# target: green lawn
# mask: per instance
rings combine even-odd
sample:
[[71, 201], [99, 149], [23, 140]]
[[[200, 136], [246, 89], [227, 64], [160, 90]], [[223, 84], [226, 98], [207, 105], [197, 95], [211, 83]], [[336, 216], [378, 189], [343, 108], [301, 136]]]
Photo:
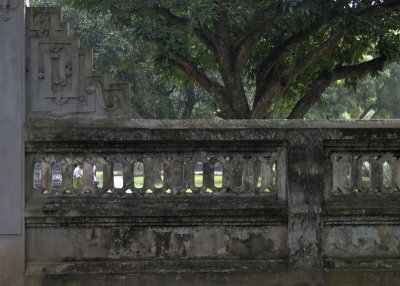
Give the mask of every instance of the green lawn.
[[[134, 186], [137, 188], [142, 188], [144, 184], [144, 176], [135, 176], [134, 179]], [[218, 175], [220, 176], [215, 176], [214, 181], [215, 187], [220, 188], [222, 187], [222, 183], [223, 177], [222, 175]], [[199, 175], [195, 175], [195, 186], [198, 187], [202, 187], [203, 185], [203, 176]], [[163, 185], [162, 182], [156, 182], [155, 184], [155, 188], [162, 188]], [[161, 180], [163, 181], [164, 180], [163, 176], [161, 176]]]
[[[143, 188], [144, 182], [144, 176], [134, 176], [133, 180], [134, 186], [134, 187], [138, 189]], [[103, 177], [103, 172], [101, 171], [96, 171], [97, 186], [102, 189], [104, 180]], [[217, 175], [215, 176], [214, 177], [214, 186], [217, 188], [222, 188], [223, 184], [222, 186], [223, 176], [221, 175]], [[199, 188], [203, 186], [203, 176], [201, 175], [195, 175], [195, 187]], [[155, 188], [159, 189], [163, 187], [163, 183], [161, 182], [165, 179], [161, 175], [161, 181], [155, 183]], [[257, 184], [257, 188], [261, 188], [261, 177], [259, 177], [258, 180]], [[194, 192], [190, 189], [185, 190], [188, 194]], [[205, 192], [212, 193], [212, 191], [209, 187]], [[270, 192], [270, 189], [266, 188], [263, 192]], [[166, 193], [171, 193], [171, 190], [166, 190]], [[151, 190], [147, 190], [146, 193], [151, 193]], [[118, 175], [120, 174], [116, 174], [114, 175]]]

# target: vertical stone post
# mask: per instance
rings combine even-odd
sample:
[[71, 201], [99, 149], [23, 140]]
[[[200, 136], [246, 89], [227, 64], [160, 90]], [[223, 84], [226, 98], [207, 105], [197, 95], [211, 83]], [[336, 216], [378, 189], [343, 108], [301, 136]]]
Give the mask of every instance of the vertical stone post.
[[23, 133], [24, 111], [24, 95], [25, 51], [24, 47], [25, 37], [25, 0], [0, 0], [0, 167], [0, 285], [23, 285], [24, 263], [24, 229], [23, 225], [24, 179], [24, 146]]
[[318, 129], [314, 130], [304, 130], [300, 129], [294, 131], [291, 138], [288, 161], [288, 190], [288, 200], [289, 266], [290, 270], [302, 269], [302, 271], [307, 268], [316, 269], [321, 268], [322, 264], [321, 237], [322, 228], [321, 219], [321, 209], [323, 197], [323, 142]]

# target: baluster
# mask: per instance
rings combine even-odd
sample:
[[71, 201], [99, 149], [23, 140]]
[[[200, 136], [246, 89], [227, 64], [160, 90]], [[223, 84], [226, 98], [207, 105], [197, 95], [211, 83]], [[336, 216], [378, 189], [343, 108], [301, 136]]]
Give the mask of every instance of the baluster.
[[101, 190], [102, 193], [105, 193], [111, 191], [113, 188], [113, 170], [112, 161], [108, 158], [102, 158], [98, 159], [102, 162], [103, 168], [103, 187]]
[[362, 160], [361, 156], [355, 155], [354, 155], [352, 159], [351, 166], [352, 164], [351, 175], [352, 173], [351, 180], [351, 184], [353, 193], [354, 192], [360, 192], [362, 189], [362, 181], [361, 183], [362, 177]]
[[235, 191], [235, 192], [239, 193], [244, 191], [243, 180], [244, 158], [240, 155], [236, 156], [236, 155], [230, 160], [232, 160], [231, 167], [231, 172], [232, 176], [231, 179], [232, 185]]
[[253, 162], [252, 157], [246, 156], [244, 156], [244, 162], [243, 166], [244, 166], [243, 174], [243, 178], [244, 192], [247, 193], [252, 193], [253, 191]]
[[341, 174], [342, 172], [341, 178], [342, 182], [342, 186], [346, 193], [350, 193], [352, 187], [352, 183], [351, 178], [353, 174], [352, 173], [352, 165], [351, 163], [352, 159], [351, 155], [347, 154], [343, 154], [342, 170]]
[[226, 174], [226, 171], [228, 167], [228, 160], [223, 156], [218, 156], [217, 161], [219, 161], [215, 164], [221, 164], [220, 169], [221, 167], [222, 172], [221, 173], [222, 178], [220, 179], [221, 183], [221, 187], [217, 190], [221, 193], [225, 193], [228, 191], [230, 191], [229, 180], [229, 179]]
[[125, 190], [124, 193], [127, 194], [131, 194], [133, 189], [134, 167], [133, 169], [132, 159], [130, 158], [124, 158], [123, 167], [123, 181], [124, 185], [123, 189]]
[[396, 158], [393, 154], [389, 154], [391, 155], [388, 155], [388, 161], [390, 164], [390, 184], [391, 192], [397, 191], [396, 190], [397, 183], [396, 181], [397, 173], [399, 172], [396, 167]]
[[184, 190], [185, 186], [184, 181], [183, 183], [184, 175], [184, 167], [183, 163], [182, 158], [171, 158], [173, 159], [166, 160], [166, 162], [164, 170], [164, 176], [165, 188], [168, 192], [170, 191], [175, 194], [176, 194]]
[[154, 181], [155, 176], [154, 163], [154, 159], [151, 157], [146, 157], [143, 159], [144, 167], [144, 191], [147, 193], [153, 193], [155, 190], [154, 183], [155, 185], [155, 179]]
[[270, 174], [270, 171], [268, 167], [268, 162], [265, 158], [264, 156], [260, 156], [258, 159], [260, 162], [260, 170], [261, 184], [257, 184], [260, 186], [258, 188], [260, 193], [263, 193], [268, 192], [268, 185], [267, 187], [268, 180], [267, 182], [268, 176], [268, 171]]
[[191, 193], [195, 193], [196, 188], [195, 185], [195, 162], [192, 157], [187, 157], [183, 156], [184, 164], [184, 173], [183, 177], [184, 189], [185, 192], [191, 194]]
[[171, 160], [172, 166], [172, 173], [173, 179], [172, 177], [173, 184], [171, 189], [173, 193], [181, 193], [184, 189], [185, 186], [183, 181], [184, 179], [184, 164], [182, 158], [175, 158]]
[[87, 163], [90, 165], [90, 169], [89, 172], [91, 177], [90, 178], [90, 188], [88, 185], [88, 191], [89, 189], [91, 193], [98, 193], [99, 191], [97, 185], [97, 178], [96, 174], [98, 170], [98, 166], [95, 165], [98, 164], [97, 158], [94, 158], [92, 157], [87, 159]]
[[51, 165], [47, 162], [47, 158], [45, 159], [43, 159], [41, 163], [41, 177], [42, 193], [45, 194], [50, 194], [51, 190]]
[[369, 160], [371, 163], [370, 168], [371, 168], [370, 172], [371, 190], [374, 191], [382, 191], [383, 189], [383, 172], [382, 168], [383, 164], [384, 161], [382, 160], [380, 156], [370, 156]]
[[84, 160], [82, 164], [83, 172], [82, 180], [83, 182], [83, 192], [86, 193], [94, 192], [94, 191], [92, 187], [93, 177], [93, 167], [88, 161]]
[[286, 157], [286, 152], [283, 148], [274, 153], [276, 157], [275, 158], [276, 169], [275, 172], [275, 178], [276, 186], [274, 190], [277, 194], [279, 200], [284, 201], [286, 201], [287, 197], [286, 187], [287, 175], [288, 171], [287, 170], [286, 160], [287, 156]]
[[223, 168], [223, 186], [226, 192], [230, 192], [235, 193], [238, 191], [235, 187], [235, 176], [234, 163], [234, 159], [232, 155], [228, 155], [222, 158], [223, 163], [224, 161]]
[[164, 163], [164, 188], [166, 191], [166, 192], [170, 193], [173, 185], [173, 175], [172, 158], [165, 158]]
[[69, 158], [65, 158], [62, 163], [61, 168], [62, 166], [62, 182], [63, 190], [67, 193], [71, 193], [73, 190], [72, 182], [73, 180], [73, 173], [74, 167], [71, 159]]
[[348, 194], [350, 192], [351, 178], [351, 169], [352, 169], [350, 161], [351, 159], [349, 155], [347, 154], [343, 154], [343, 153], [337, 155], [336, 176], [335, 181], [336, 181], [338, 185], [337, 184], [338, 192], [340, 189], [340, 192], [344, 194]]
[[204, 192], [208, 193], [213, 191], [214, 187], [214, 182], [213, 178], [214, 174], [214, 159], [210, 157], [203, 159], [203, 183], [202, 192]]
[[[253, 160], [253, 166], [252, 170], [253, 180], [252, 185], [253, 183], [253, 192], [260, 192], [261, 188], [261, 172], [262, 164], [258, 157], [254, 157]], [[260, 180], [260, 185], [259, 183]]]
[[332, 166], [332, 188], [331, 193], [333, 194], [337, 194], [341, 188], [340, 175], [339, 177], [340, 171], [340, 165], [339, 161], [341, 157], [337, 153], [333, 153], [330, 158], [330, 159]]

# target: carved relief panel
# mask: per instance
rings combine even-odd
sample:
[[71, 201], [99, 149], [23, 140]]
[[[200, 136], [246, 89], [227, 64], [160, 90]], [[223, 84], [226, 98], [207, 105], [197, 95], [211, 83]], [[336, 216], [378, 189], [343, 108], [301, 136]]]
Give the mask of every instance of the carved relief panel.
[[[78, 53], [73, 53], [73, 50], [78, 48], [74, 42], [63, 42], [35, 40], [32, 46], [33, 56], [31, 59], [31, 81], [34, 85], [32, 87], [32, 105], [33, 111], [48, 111], [50, 105], [54, 111], [65, 112], [71, 112], [78, 111], [85, 112], [94, 111], [93, 94], [85, 93], [84, 87], [85, 83], [77, 79], [84, 69], [84, 66], [80, 66], [80, 62]], [[72, 77], [74, 72], [76, 73], [75, 78]]]
[[10, 11], [15, 10], [19, 5], [22, 0], [0, 0], [0, 23], [8, 21], [10, 17], [9, 12]]
[[96, 72], [92, 70], [92, 51], [79, 48], [79, 41], [68, 36], [68, 25], [61, 21], [59, 8], [28, 8], [29, 41], [28, 45], [29, 73], [28, 91], [30, 111], [34, 113], [49, 113], [60, 116], [73, 113], [80, 113], [94, 115], [127, 115], [129, 111], [128, 89], [127, 85], [115, 84], [108, 84], [106, 77], [102, 72]]

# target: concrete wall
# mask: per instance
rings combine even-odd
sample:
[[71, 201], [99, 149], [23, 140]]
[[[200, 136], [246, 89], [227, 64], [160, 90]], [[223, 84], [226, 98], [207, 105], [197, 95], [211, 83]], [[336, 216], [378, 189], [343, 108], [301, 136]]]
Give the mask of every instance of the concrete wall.
[[[63, 44], [75, 44], [64, 34], [66, 25], [59, 21], [57, 9], [33, 10], [28, 38], [30, 42], [25, 63], [25, 6], [22, 0], [0, 1], [0, 183], [0, 286], [79, 285], [294, 285], [316, 285], [400, 285], [400, 149], [400, 121], [363, 122], [245, 121], [126, 121], [125, 111], [107, 118], [121, 105], [111, 103], [123, 100], [122, 87], [110, 86], [105, 95], [97, 98], [96, 111], [78, 115], [73, 110], [60, 108], [53, 113], [58, 119], [51, 118], [52, 105], [68, 102], [54, 93], [48, 100], [45, 93], [30, 93], [40, 79], [52, 78], [52, 72], [42, 74], [37, 62], [32, 63], [38, 50], [32, 46], [40, 41], [58, 57]], [[103, 162], [108, 188], [71, 189], [68, 182], [56, 187], [51, 186], [51, 166], [61, 164], [64, 180], [71, 179], [73, 162], [83, 161], [86, 172], [90, 172], [92, 162]], [[204, 180], [209, 186], [194, 190], [194, 169], [185, 167], [192, 157], [205, 163]], [[132, 182], [133, 161], [148, 158], [149, 165], [145, 165], [145, 188], [136, 188]], [[146, 172], [155, 175], [155, 157], [165, 163], [164, 178], [169, 185], [156, 190], [152, 179], [146, 179]], [[222, 163], [225, 177], [222, 189], [212, 185], [211, 167], [216, 162]], [[120, 189], [112, 186], [113, 162], [123, 163], [124, 187]], [[28, 119], [24, 123], [24, 69], [29, 75]], [[34, 162], [43, 164], [42, 187], [34, 187]], [[88, 98], [92, 98], [103, 77], [99, 76], [86, 90]], [[257, 174], [262, 174], [261, 186], [270, 188], [268, 193], [257, 187]], [[390, 165], [389, 180], [384, 178], [383, 163]], [[52, 33], [56, 33], [59, 50], [52, 46]], [[44, 109], [36, 109], [35, 100], [42, 100]], [[369, 162], [369, 171], [362, 169], [363, 162]], [[46, 85], [44, 90], [61, 91]], [[84, 77], [98, 77], [90, 71]], [[86, 174], [85, 179], [90, 186], [91, 177]], [[83, 79], [74, 73], [74, 81]], [[193, 192], [186, 193], [187, 186], [193, 188]], [[76, 56], [77, 50], [71, 50], [71, 55]]]
[[[27, 276], [31, 285], [80, 285], [104, 283], [127, 285], [134, 283], [141, 285], [217, 285], [223, 283], [238, 285], [394, 285], [400, 281], [400, 232], [399, 228], [400, 208], [400, 159], [399, 155], [400, 137], [399, 121], [358, 122], [249, 121], [203, 122], [153, 121], [106, 121], [89, 123], [84, 120], [71, 129], [68, 119], [36, 118], [27, 124], [26, 158], [31, 167], [41, 157], [51, 164], [79, 158], [89, 164], [103, 158], [105, 163], [123, 161], [125, 180], [132, 177], [131, 168], [137, 158], [158, 157], [175, 162], [195, 156], [205, 162], [217, 154], [223, 159], [228, 151], [231, 158], [256, 156], [281, 150], [279, 164], [284, 166], [276, 179], [286, 181], [280, 195], [259, 193], [253, 184], [236, 192], [229, 192], [231, 181], [230, 163], [222, 159], [227, 186], [208, 192], [145, 193], [145, 189], [136, 189], [129, 180], [120, 191], [112, 187], [112, 182], [105, 190], [94, 189], [84, 194], [78, 190], [49, 189], [51, 193], [43, 194], [41, 189], [28, 188], [26, 216], [27, 240]], [[370, 180], [361, 180], [363, 161], [370, 161]], [[382, 168], [386, 161], [390, 166], [390, 180], [384, 180]], [[236, 167], [236, 174], [250, 174], [249, 164]], [[27, 168], [26, 178], [32, 183], [32, 168]], [[125, 193], [125, 189], [132, 189], [133, 193]], [[104, 193], [109, 188], [113, 193]]]
[[23, 0], [14, 0], [12, 1], [2, 1], [0, 5], [0, 148], [0, 182], [1, 186], [0, 195], [0, 285], [23, 285], [24, 261], [23, 191], [24, 181], [24, 169], [23, 164], [24, 160], [23, 129], [24, 107], [24, 81], [25, 65], [24, 58], [25, 50], [24, 46], [25, 36], [25, 6]]

